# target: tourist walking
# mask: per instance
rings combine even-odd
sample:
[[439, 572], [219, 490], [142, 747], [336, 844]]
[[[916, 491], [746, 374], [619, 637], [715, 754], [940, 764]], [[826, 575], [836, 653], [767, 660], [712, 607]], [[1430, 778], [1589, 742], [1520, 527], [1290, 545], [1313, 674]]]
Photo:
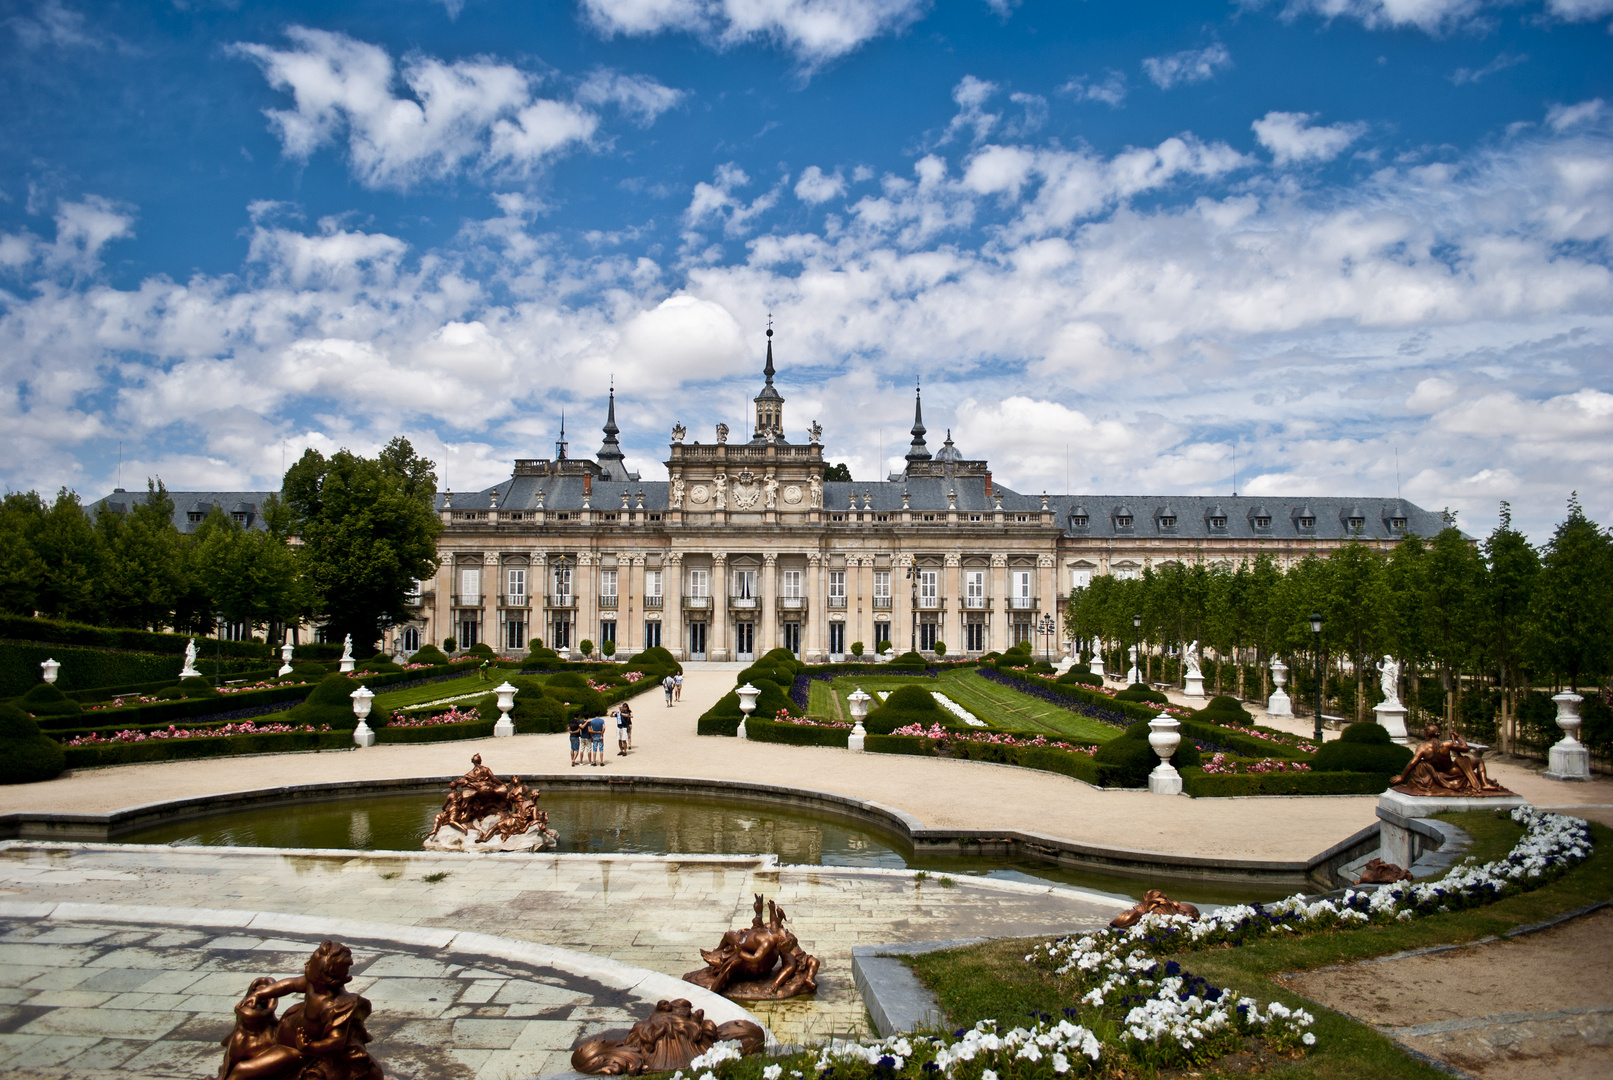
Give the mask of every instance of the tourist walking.
[[585, 733], [587, 722], [579, 713], [571, 717], [568, 721], [568, 732], [571, 755], [571, 765], [575, 768], [580, 762], [583, 749], [582, 743]]
[[666, 707], [672, 707], [674, 698], [675, 681], [673, 676], [670, 674], [664, 678], [662, 684], [665, 694]]
[[680, 671], [673, 675], [674, 684], [673, 691], [673, 697], [674, 701], [681, 702], [681, 690], [683, 683], [683, 673]]
[[617, 712], [617, 729], [619, 748], [619, 756], [625, 756], [630, 748], [632, 717], [630, 705], [623, 702]]
[[604, 767], [604, 741], [605, 717], [601, 715], [593, 718], [589, 724], [589, 733], [591, 737], [591, 764]]

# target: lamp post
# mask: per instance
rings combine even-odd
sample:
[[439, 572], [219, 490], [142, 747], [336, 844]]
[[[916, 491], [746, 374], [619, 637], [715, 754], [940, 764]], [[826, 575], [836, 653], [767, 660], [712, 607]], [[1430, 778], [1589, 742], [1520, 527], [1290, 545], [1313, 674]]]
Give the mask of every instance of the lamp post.
[[1051, 640], [1057, 629], [1055, 622], [1050, 614], [1044, 614], [1038, 625], [1037, 631], [1039, 635], [1045, 635], [1048, 640], [1044, 648], [1044, 658], [1050, 663]]
[[1314, 735], [1315, 742], [1319, 747], [1323, 740], [1322, 721], [1322, 687], [1321, 648], [1322, 616], [1314, 611], [1309, 618], [1310, 625], [1313, 635], [1315, 694], [1315, 712]]
[[1135, 676], [1129, 681], [1133, 683], [1142, 682], [1140, 663], [1141, 658], [1140, 649], [1140, 628], [1142, 621], [1142, 614], [1138, 613], [1133, 616], [1134, 637], [1132, 670], [1130, 674]]

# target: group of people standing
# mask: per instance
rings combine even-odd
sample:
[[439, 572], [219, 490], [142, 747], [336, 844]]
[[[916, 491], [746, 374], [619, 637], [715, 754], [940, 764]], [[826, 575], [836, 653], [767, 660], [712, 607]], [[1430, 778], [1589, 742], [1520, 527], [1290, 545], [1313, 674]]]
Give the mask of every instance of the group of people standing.
[[[624, 702], [605, 713], [591, 718], [580, 715], [573, 716], [567, 723], [572, 767], [583, 765], [605, 767], [605, 733], [608, 725], [614, 723], [618, 739], [618, 756], [625, 756], [632, 748], [632, 725], [633, 715], [630, 703]], [[683, 676], [680, 672], [664, 679], [662, 684], [668, 708], [680, 700]]]
[[681, 701], [681, 690], [683, 682], [683, 676], [681, 672], [667, 675], [662, 682], [667, 707], [672, 707], [675, 701]]

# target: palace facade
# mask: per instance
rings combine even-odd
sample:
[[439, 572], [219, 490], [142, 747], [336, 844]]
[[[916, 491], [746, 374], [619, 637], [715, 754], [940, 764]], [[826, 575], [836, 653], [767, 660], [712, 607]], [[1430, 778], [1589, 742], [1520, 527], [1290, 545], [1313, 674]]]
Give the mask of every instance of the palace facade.
[[720, 423], [711, 444], [690, 439], [681, 423], [672, 429], [664, 482], [644, 481], [627, 469], [610, 394], [603, 444], [593, 459], [569, 457], [563, 434], [552, 459], [517, 459], [510, 478], [484, 491], [439, 495], [441, 564], [435, 578], [421, 583], [418, 621], [391, 631], [388, 644], [404, 651], [452, 637], [461, 648], [482, 640], [502, 651], [524, 650], [532, 637], [577, 657], [582, 641], [612, 642], [619, 658], [659, 644], [685, 660], [745, 660], [782, 646], [810, 661], [839, 659], [858, 641], [870, 652], [887, 639], [896, 649], [978, 654], [1032, 639], [1039, 648], [1064, 649], [1061, 613], [1069, 594], [1103, 573], [1129, 578], [1166, 563], [1233, 563], [1267, 552], [1283, 565], [1356, 539], [1387, 549], [1409, 534], [1434, 535], [1444, 518], [1398, 499], [1278, 498], [1022, 494], [995, 481], [988, 461], [966, 459], [949, 438], [931, 453], [918, 399], [905, 469], [877, 482], [827, 481], [819, 424], [804, 443], [788, 441], [770, 331], [751, 438], [734, 442]]

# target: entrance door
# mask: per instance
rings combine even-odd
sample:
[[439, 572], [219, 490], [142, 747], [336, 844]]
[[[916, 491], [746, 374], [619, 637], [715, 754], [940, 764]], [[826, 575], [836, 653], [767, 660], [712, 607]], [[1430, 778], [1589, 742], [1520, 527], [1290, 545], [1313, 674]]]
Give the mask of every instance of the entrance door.
[[736, 658], [740, 661], [754, 661], [754, 622], [739, 622], [735, 624], [736, 642]]
[[550, 648], [557, 651], [569, 650], [571, 644], [570, 639], [570, 624], [569, 619], [560, 618], [553, 621], [551, 639], [549, 643]]
[[924, 651], [929, 651], [933, 649], [937, 636], [937, 624], [933, 622], [921, 622], [919, 626], [919, 650]]
[[801, 624], [797, 622], [785, 622], [783, 628], [784, 646], [799, 657], [801, 650]]
[[985, 650], [985, 623], [971, 622], [966, 625], [966, 650], [972, 652], [980, 652]]
[[661, 646], [661, 623], [657, 621], [645, 621], [645, 648], [657, 648]]
[[839, 658], [845, 653], [845, 624], [841, 622], [830, 622], [829, 627], [829, 651], [832, 657]]
[[460, 634], [458, 644], [461, 649], [469, 649], [478, 643], [478, 636], [479, 622], [473, 617], [460, 619]]
[[707, 657], [707, 622], [690, 622], [689, 627], [689, 652], [691, 659], [704, 661]]

